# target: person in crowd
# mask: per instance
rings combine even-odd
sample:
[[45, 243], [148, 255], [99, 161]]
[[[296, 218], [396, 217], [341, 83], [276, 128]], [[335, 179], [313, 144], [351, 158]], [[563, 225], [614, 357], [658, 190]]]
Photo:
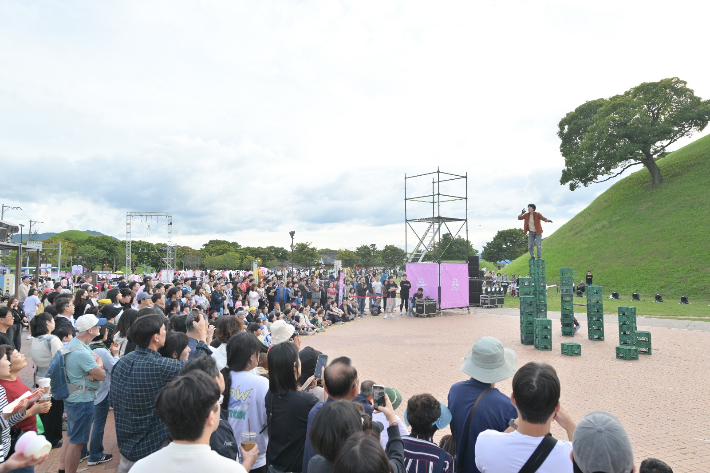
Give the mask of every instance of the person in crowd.
[[110, 391], [110, 402], [114, 409], [117, 442], [121, 456], [118, 471], [122, 473], [129, 471], [135, 462], [155, 452], [169, 440], [170, 434], [166, 426], [158, 417], [155, 407], [156, 396], [167, 383], [177, 376], [185, 361], [160, 356], [158, 350], [165, 344], [166, 330], [163, 317], [156, 314], [141, 317], [135, 320], [130, 328], [131, 339], [136, 343], [136, 349], [123, 357], [114, 366]]
[[113, 338], [114, 342], [118, 343], [119, 347], [119, 356], [121, 357], [125, 355], [129, 344], [128, 335], [128, 330], [138, 317], [138, 311], [131, 309], [123, 311], [121, 318], [116, 325], [116, 326]]
[[165, 302], [166, 304], [165, 294], [161, 292], [156, 292], [151, 296], [151, 300], [153, 304], [153, 308], [155, 312], [159, 315], [164, 316], [165, 314]]
[[423, 288], [419, 287], [416, 292], [412, 297], [411, 305], [409, 314], [413, 315], [415, 314], [416, 302], [424, 299]]
[[136, 300], [138, 303], [137, 310], [141, 310], [147, 308], [153, 308], [152, 295], [146, 292], [141, 292], [136, 296]]
[[[571, 456], [575, 472], [586, 473], [604, 472], [609, 473], [631, 473], [635, 472], [633, 449], [629, 438], [620, 421], [610, 413], [603, 411], [596, 411], [586, 415], [579, 423], [574, 430], [574, 437], [572, 443], [572, 452]], [[645, 470], [642, 463], [641, 471]]]
[[[396, 410], [400, 405], [403, 399], [399, 391], [391, 387], [385, 387], [385, 393], [392, 405], [392, 408]], [[374, 410], [371, 415], [373, 422], [378, 422], [384, 425], [388, 422], [384, 413]], [[403, 420], [397, 415], [395, 416], [399, 428], [400, 436], [403, 437], [409, 435], [409, 432]], [[385, 450], [389, 439], [387, 430], [383, 430], [380, 434], [380, 443]], [[359, 401], [362, 397], [359, 395], [353, 401]], [[368, 399], [368, 403], [371, 406], [372, 401]]]
[[[509, 397], [499, 391], [494, 385], [512, 376], [516, 372], [517, 356], [513, 350], [505, 348], [498, 339], [491, 337], [482, 337], [474, 343], [473, 347], [466, 356], [460, 370], [470, 377], [469, 380], [456, 383], [450, 389], [448, 397], [448, 406], [452, 415], [451, 430], [456, 446], [456, 471], [479, 472], [476, 466], [475, 445], [480, 432], [491, 429], [502, 432], [508, 428], [510, 420], [517, 418], [518, 414]], [[472, 415], [475, 407], [476, 416]]]
[[[7, 307], [9, 309], [13, 316], [12, 334], [10, 337], [15, 348], [19, 350], [21, 349], [23, 325], [24, 326], [28, 325], [28, 321], [26, 317], [19, 309], [19, 302], [16, 296], [12, 296], [8, 298]], [[10, 335], [10, 331], [8, 328], [7, 334]]]
[[355, 403], [343, 400], [331, 402], [324, 406], [314, 418], [308, 437], [316, 453], [309, 461], [307, 470], [311, 473], [331, 473], [333, 469], [333, 463], [342, 446], [350, 436], [358, 432], [363, 432], [365, 425], [372, 427], [370, 422], [364, 425], [363, 418], [357, 408]]
[[536, 211], [536, 204], [529, 204], [527, 208], [527, 216], [525, 208], [518, 217], [518, 220], [524, 220], [523, 231], [528, 234], [528, 252], [529, 250], [531, 260], [535, 258], [534, 248], [537, 246], [537, 259], [540, 260], [542, 256], [542, 247], [541, 243], [543, 229], [542, 231], [541, 220], [552, 224], [552, 220], [546, 218]]
[[395, 317], [394, 312], [396, 305], [396, 300], [397, 290], [399, 287], [391, 275], [387, 280], [385, 284], [386, 299], [385, 308], [386, 313], [384, 318], [387, 318], [387, 313], [389, 313], [390, 317], [393, 318]]
[[244, 329], [244, 325], [236, 316], [227, 316], [219, 318], [215, 327], [214, 335], [219, 345], [213, 350], [211, 355], [215, 360], [219, 369], [223, 369], [227, 364], [227, 345], [232, 336], [243, 331]]
[[[530, 362], [517, 370], [513, 378], [511, 400], [517, 409], [518, 416], [504, 433], [494, 430], [487, 430], [480, 433], [475, 445], [476, 467], [483, 473], [489, 472], [516, 473], [531, 459], [537, 460], [536, 464], [538, 473], [572, 471], [572, 463], [570, 455], [572, 449], [572, 441], [576, 424], [565, 410], [561, 408], [559, 399], [561, 388], [556, 372], [550, 364]], [[551, 425], [554, 420], [567, 432], [569, 441], [555, 439], [550, 436]]]
[[21, 278], [21, 282], [19, 285], [17, 295], [19, 302], [19, 308], [24, 310], [24, 304], [26, 299], [29, 295], [30, 283], [31, 279], [30, 275], [23, 275]]
[[593, 285], [593, 276], [591, 270], [588, 270], [586, 275], [585, 280], [587, 286], [592, 285]]
[[404, 473], [406, 469], [404, 463], [404, 447], [397, 423], [396, 417], [389, 398], [385, 396], [386, 405], [377, 409], [384, 413], [388, 422], [387, 431], [390, 440], [387, 445], [386, 454], [377, 440], [371, 433], [357, 432], [349, 437], [338, 452], [333, 463], [333, 473]]
[[[219, 405], [220, 389], [216, 381], [203, 371], [196, 369], [169, 382], [159, 393], [155, 402], [157, 414], [166, 427], [173, 442], [138, 461], [131, 470], [135, 473], [154, 473], [160, 471], [179, 473], [193, 473], [198, 471], [215, 472], [228, 472], [245, 473], [247, 469], [235, 461], [220, 455], [210, 448], [210, 437], [220, 426], [220, 409]], [[247, 456], [258, 454], [257, 448], [252, 451], [246, 452]]]
[[357, 285], [356, 290], [357, 299], [358, 305], [358, 309], [359, 315], [364, 315], [365, 311], [365, 304], [366, 298], [368, 291], [367, 284], [365, 284], [364, 278], [360, 278]]
[[87, 466], [93, 466], [111, 461], [114, 455], [104, 453], [103, 439], [106, 422], [110, 406], [108, 393], [109, 394], [112, 370], [118, 360], [119, 346], [114, 341], [107, 350], [105, 343], [109, 336], [107, 323], [99, 327], [99, 333], [93, 340], [89, 346], [95, 355], [97, 355], [101, 358], [106, 375], [97, 391], [94, 401], [93, 425], [91, 429], [91, 435], [88, 447], [86, 445], [82, 452], [82, 458], [89, 456]]
[[224, 381], [224, 400], [222, 406], [223, 410], [229, 413], [228, 420], [232, 428], [235, 440], [240, 441], [242, 432], [254, 432], [259, 453], [250, 470], [257, 473], [267, 473], [267, 446], [270, 442], [265, 400], [269, 385], [269, 380], [252, 372], [258, 367], [262, 344], [253, 334], [247, 331], [238, 333], [231, 338], [227, 345], [227, 360], [228, 368], [222, 370]]
[[209, 324], [205, 315], [197, 310], [193, 310], [186, 318], [186, 327], [189, 340], [190, 354], [188, 359], [200, 353], [204, 353], [211, 357], [212, 351], [210, 347], [215, 328], [215, 326]]
[[402, 316], [402, 309], [404, 306], [405, 313], [409, 313], [409, 303], [410, 291], [412, 286], [410, 281], [407, 280], [407, 275], [403, 273], [400, 283], [400, 301], [399, 312]]
[[662, 461], [654, 458], [649, 458], [642, 461], [639, 469], [639, 473], [673, 473], [672, 469], [669, 465]]
[[[41, 302], [38, 296], [38, 292], [35, 287], [31, 287], [28, 291], [27, 296], [24, 302], [23, 310], [26, 317], [28, 321], [31, 321], [41, 306]], [[31, 340], [31, 335], [27, 334], [27, 340]]]
[[[30, 327], [33, 338], [31, 348], [31, 356], [35, 365], [34, 380], [35, 386], [39, 378], [46, 377], [48, 367], [55, 354], [65, 346], [57, 336], [52, 334], [55, 326], [55, 321], [49, 313], [45, 312], [34, 317]], [[63, 400], [54, 399], [48, 412], [39, 415], [43, 425], [45, 438], [52, 444], [53, 448], [61, 447], [63, 442], [62, 419], [64, 408]]]
[[62, 294], [55, 299], [54, 307], [57, 309], [57, 315], [55, 318], [55, 328], [53, 332], [56, 336], [58, 330], [64, 328], [69, 329], [73, 338], [76, 334], [76, 331], [74, 327], [74, 321], [73, 317], [74, 309], [73, 300], [70, 294]]
[[13, 331], [14, 317], [12, 312], [9, 307], [5, 306], [0, 306], [0, 344], [7, 345], [16, 348], [12, 339]]
[[411, 427], [411, 435], [403, 437], [405, 462], [408, 473], [416, 473], [422, 471], [437, 471], [443, 473], [453, 473], [454, 469], [453, 457], [434, 443], [433, 438], [435, 432], [446, 427], [450, 421], [451, 415], [448, 409], [430, 394], [419, 394], [409, 398], [405, 415], [406, 421]]
[[[288, 472], [302, 472], [304, 446], [306, 437], [309, 412], [318, 401], [313, 394], [298, 389], [297, 381], [300, 374], [300, 362], [298, 356], [298, 348], [296, 344], [287, 342], [279, 343], [274, 342], [268, 354], [269, 380], [269, 390], [265, 398], [267, 415], [269, 419], [269, 440], [267, 448], [267, 460], [270, 466], [276, 470]], [[308, 379], [304, 388], [310, 387], [312, 379]], [[275, 325], [284, 321], [277, 321]]]
[[189, 357], [190, 349], [188, 345], [189, 339], [185, 333], [178, 331], [171, 331], [166, 334], [165, 343], [158, 351], [163, 357], [187, 361]]
[[88, 303], [89, 293], [84, 289], [78, 289], [74, 296], [74, 312], [73, 316], [75, 320], [85, 313]]
[[[307, 419], [306, 432], [308, 433], [315, 417], [323, 406], [327, 403], [339, 400], [352, 401], [359, 395], [358, 374], [350, 359], [346, 357], [339, 357], [332, 361], [324, 370], [323, 375], [324, 389], [328, 399], [324, 402], [318, 402], [310, 409]], [[308, 471], [308, 464], [310, 460], [316, 453], [310, 442], [308, 435], [306, 435], [301, 470], [305, 473]], [[365, 397], [365, 402], [370, 407], [368, 415], [372, 416], [373, 409]]]

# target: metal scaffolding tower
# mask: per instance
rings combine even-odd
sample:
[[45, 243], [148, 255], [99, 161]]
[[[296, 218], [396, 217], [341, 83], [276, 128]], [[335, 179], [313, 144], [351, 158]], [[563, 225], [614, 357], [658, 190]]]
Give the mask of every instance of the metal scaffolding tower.
[[165, 263], [165, 269], [169, 271], [174, 271], [176, 264], [176, 246], [172, 244], [172, 215], [168, 212], [127, 212], [126, 217], [126, 271], [131, 273], [132, 269], [131, 252], [132, 254], [131, 241], [132, 218], [137, 217], [146, 219], [155, 217], [158, 222], [162, 216], [166, 219], [167, 233], [166, 255], [160, 258]]

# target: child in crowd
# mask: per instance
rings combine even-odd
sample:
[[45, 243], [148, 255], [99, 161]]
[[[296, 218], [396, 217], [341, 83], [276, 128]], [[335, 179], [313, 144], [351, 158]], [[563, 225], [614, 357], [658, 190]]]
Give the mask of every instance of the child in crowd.
[[60, 327], [60, 328], [56, 330], [54, 334], [56, 335], [65, 346], [73, 339], [73, 334], [71, 330], [67, 327]]

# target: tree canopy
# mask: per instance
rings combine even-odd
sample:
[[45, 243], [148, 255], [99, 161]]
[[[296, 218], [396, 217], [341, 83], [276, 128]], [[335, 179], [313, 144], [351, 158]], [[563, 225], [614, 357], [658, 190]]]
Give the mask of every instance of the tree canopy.
[[571, 190], [594, 183], [603, 182], [619, 175], [631, 166], [643, 164], [651, 173], [651, 187], [664, 182], [656, 162], [668, 147], [682, 138], [703, 130], [710, 120], [710, 100], [703, 101], [688, 87], [686, 82], [675, 77], [655, 82], [643, 83], [621, 94], [607, 99], [603, 98], [584, 103], [568, 114], [560, 121], [558, 135], [561, 140], [560, 150], [565, 159], [565, 168], [562, 172], [560, 184], [568, 184]]
[[482, 256], [484, 260], [494, 263], [505, 260], [513, 260], [525, 253], [527, 250], [527, 237], [524, 231], [518, 228], [498, 231], [494, 238], [484, 246]]

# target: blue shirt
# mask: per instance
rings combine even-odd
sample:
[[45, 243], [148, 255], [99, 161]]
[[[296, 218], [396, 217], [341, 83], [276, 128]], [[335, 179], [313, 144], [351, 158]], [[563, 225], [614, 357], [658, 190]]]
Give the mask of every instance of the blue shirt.
[[101, 385], [101, 381], [89, 381], [88, 373], [98, 365], [89, 346], [84, 343], [78, 338], [74, 338], [67, 344], [67, 348], [77, 345], [83, 346], [83, 349], [78, 349], [67, 355], [65, 361], [66, 363], [65, 368], [67, 377], [70, 384], [76, 384], [86, 386], [86, 391], [78, 390], [71, 394], [66, 399], [67, 402], [93, 402], [96, 396], [96, 392]]
[[211, 357], [212, 351], [207, 344], [203, 341], [199, 341], [189, 336], [188, 341], [188, 347], [190, 348], [190, 352], [187, 359], [191, 359], [195, 356], [200, 353], [204, 353]]
[[509, 397], [502, 393], [496, 388], [491, 389], [480, 401], [471, 422], [466, 444], [462, 445], [465, 426], [473, 406], [480, 393], [490, 385], [471, 378], [471, 379], [454, 384], [451, 388], [448, 397], [448, 406], [452, 415], [450, 428], [456, 444], [456, 454], [459, 459], [463, 456], [464, 462], [461, 471], [479, 473], [475, 463], [475, 445], [477, 437], [482, 431], [490, 429], [502, 432], [508, 428], [509, 421], [518, 417], [517, 409], [512, 405]]
[[112, 371], [112, 380], [110, 388], [110, 402], [114, 409], [116, 434], [120, 453], [130, 461], [137, 461], [157, 451], [162, 443], [170, 438], [169, 431], [158, 416], [154, 406], [155, 400], [161, 389], [178, 375], [179, 371], [185, 362], [180, 360], [162, 357], [158, 352], [145, 348], [136, 347], [134, 351], [126, 355], [117, 362]]

